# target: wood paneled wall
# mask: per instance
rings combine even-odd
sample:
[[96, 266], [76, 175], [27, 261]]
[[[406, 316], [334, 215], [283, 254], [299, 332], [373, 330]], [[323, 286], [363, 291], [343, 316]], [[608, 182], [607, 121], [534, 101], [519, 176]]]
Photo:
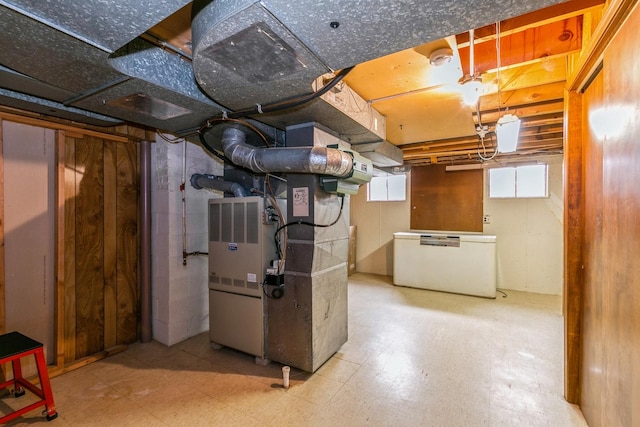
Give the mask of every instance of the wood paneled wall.
[[124, 349], [125, 344], [137, 341], [139, 324], [139, 278], [138, 200], [139, 196], [138, 141], [154, 139], [154, 131], [132, 126], [124, 125], [111, 129], [80, 127], [68, 122], [0, 107], [0, 334], [5, 332], [4, 184], [2, 145], [2, 124], [4, 120], [56, 130], [56, 171], [55, 281], [55, 319], [51, 319], [56, 331], [56, 360], [54, 366], [50, 366], [50, 375], [55, 375], [84, 365]]
[[[565, 227], [565, 242], [575, 240], [569, 233], [579, 234], [580, 246], [568, 245], [565, 260], [570, 260], [565, 277], [565, 316], [571, 317], [567, 323], [566, 396], [569, 401], [579, 403], [589, 426], [625, 426], [640, 425], [640, 303], [640, 270], [636, 258], [640, 250], [640, 167], [640, 124], [637, 119], [640, 103], [640, 46], [637, 42], [637, 29], [640, 25], [640, 9], [634, 0], [611, 0], [609, 7], [574, 80], [569, 82], [570, 99], [578, 99], [578, 106], [568, 110], [569, 122], [580, 119], [581, 171], [574, 166], [567, 173], [568, 180], [579, 183], [580, 203], [577, 207], [571, 204], [577, 197], [568, 194], [566, 208], [575, 213]], [[606, 118], [603, 122], [594, 118], [596, 112], [604, 113]], [[597, 66], [601, 61], [601, 71], [594, 75]], [[584, 95], [578, 94], [584, 87]], [[569, 183], [567, 189], [575, 188]]]
[[412, 168], [411, 177], [411, 211], [410, 228], [416, 230], [435, 230], [483, 232], [483, 170], [474, 170], [447, 172], [445, 165], [431, 165]]
[[[585, 416], [591, 425], [623, 426], [638, 425], [640, 421], [640, 272], [637, 261], [640, 250], [640, 190], [640, 169], [637, 165], [640, 160], [640, 127], [636, 115], [640, 108], [640, 79], [637, 74], [640, 67], [640, 49], [637, 42], [637, 29], [640, 25], [640, 12], [638, 8], [605, 51], [603, 71], [584, 93], [588, 114], [604, 110], [615, 111], [618, 107], [630, 108], [636, 113], [627, 117], [621, 128], [603, 136], [591, 131], [584, 137], [585, 193], [584, 289], [583, 354], [581, 404]], [[594, 128], [599, 125], [586, 114], [583, 120]], [[621, 117], [621, 112], [608, 120]]]
[[95, 136], [67, 134], [64, 139], [64, 190], [65, 194], [64, 217], [65, 230], [64, 245], [64, 310], [65, 314], [64, 341], [65, 363], [102, 351], [116, 345], [134, 342], [137, 338], [138, 300], [138, 238], [137, 234], [138, 210], [138, 196], [137, 147], [135, 143], [110, 141]]

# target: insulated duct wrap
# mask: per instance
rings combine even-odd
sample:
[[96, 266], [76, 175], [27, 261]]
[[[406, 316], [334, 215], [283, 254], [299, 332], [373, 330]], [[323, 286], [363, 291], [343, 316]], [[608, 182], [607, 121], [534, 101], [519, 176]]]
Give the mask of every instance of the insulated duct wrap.
[[193, 188], [198, 189], [208, 188], [219, 191], [232, 194], [236, 197], [245, 197], [250, 195], [248, 193], [243, 186], [237, 183], [226, 181], [213, 175], [199, 174], [193, 174], [190, 179], [190, 182]]
[[223, 131], [222, 140], [223, 150], [226, 157], [230, 159], [234, 164], [251, 170], [257, 173], [272, 173], [276, 172], [299, 173], [307, 173], [323, 175], [329, 175], [342, 178], [351, 176], [353, 168], [353, 157], [348, 153], [335, 149], [323, 147], [258, 148], [245, 143], [245, 135], [242, 130], [234, 128], [228, 128]]

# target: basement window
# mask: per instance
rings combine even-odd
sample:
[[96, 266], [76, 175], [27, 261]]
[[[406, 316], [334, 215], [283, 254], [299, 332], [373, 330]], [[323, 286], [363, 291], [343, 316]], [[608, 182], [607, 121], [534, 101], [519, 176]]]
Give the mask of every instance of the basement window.
[[527, 165], [489, 169], [489, 198], [541, 198], [548, 197], [548, 165], [544, 162], [543, 164]]
[[403, 173], [399, 175], [392, 175], [380, 177], [376, 176], [372, 177], [371, 181], [367, 185], [367, 201], [406, 201], [406, 177]]

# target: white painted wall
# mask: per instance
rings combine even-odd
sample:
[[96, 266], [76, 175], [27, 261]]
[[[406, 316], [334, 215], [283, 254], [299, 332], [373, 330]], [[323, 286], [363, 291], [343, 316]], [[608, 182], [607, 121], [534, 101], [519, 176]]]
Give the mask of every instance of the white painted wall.
[[410, 224], [410, 203], [409, 199], [410, 175], [407, 175], [407, 200], [400, 202], [367, 202], [366, 186], [361, 186], [357, 194], [350, 197], [351, 218], [351, 225], [357, 226], [356, 262], [356, 271], [389, 276], [393, 275], [393, 233], [400, 231], [408, 231]]
[[[2, 121], [2, 144], [4, 167], [4, 225], [6, 332], [18, 331], [44, 344], [47, 359], [50, 364], [55, 361], [54, 331], [55, 281], [54, 273], [55, 193], [55, 131], [34, 126]], [[32, 375], [36, 372], [32, 358], [23, 369], [26, 376]]]
[[[549, 163], [549, 197], [541, 199], [489, 199], [485, 176], [484, 214], [490, 214], [491, 223], [484, 226], [484, 234], [497, 235], [498, 264], [498, 288], [508, 289], [547, 294], [562, 294], [563, 248], [563, 200], [562, 155], [538, 158]], [[408, 231], [410, 227], [410, 202], [367, 202], [364, 185], [357, 194], [351, 197], [351, 224], [357, 226], [356, 271], [391, 276], [393, 272], [393, 232]], [[407, 180], [408, 190], [406, 194], [410, 195], [410, 175]]]
[[491, 223], [484, 226], [484, 234], [495, 234], [497, 238], [498, 264], [498, 287], [508, 289], [547, 294], [562, 295], [563, 249], [563, 194], [562, 155], [539, 157], [538, 160], [549, 162], [549, 197], [528, 199], [489, 199], [488, 194], [488, 172], [485, 170], [485, 184], [484, 213], [489, 215]]
[[194, 256], [188, 257], [186, 266], [183, 265], [182, 214], [182, 195], [180, 189], [183, 177], [183, 154], [186, 146], [186, 184], [185, 189], [187, 240], [187, 252], [198, 251], [207, 252], [207, 219], [208, 199], [223, 196], [220, 192], [205, 189], [196, 190], [191, 187], [189, 179], [193, 173], [202, 173], [222, 175], [223, 171], [222, 163], [208, 154], [198, 145], [186, 142], [172, 144], [157, 136], [152, 148], [152, 286], [153, 338], [166, 345], [172, 345], [198, 334], [208, 329], [208, 262], [206, 256]]

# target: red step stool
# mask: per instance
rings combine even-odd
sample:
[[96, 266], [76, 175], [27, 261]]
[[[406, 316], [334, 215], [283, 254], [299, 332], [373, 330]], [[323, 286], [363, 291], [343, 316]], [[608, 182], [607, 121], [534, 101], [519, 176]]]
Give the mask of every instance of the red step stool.
[[[13, 371], [13, 379], [0, 383], [0, 389], [4, 389], [11, 385], [14, 385], [14, 397], [19, 397], [24, 395], [26, 389], [38, 396], [41, 400], [13, 412], [0, 418], [0, 425], [33, 410], [38, 407], [44, 405], [46, 410], [43, 413], [48, 421], [55, 419], [57, 415], [50, 384], [43, 348], [43, 344], [36, 341], [17, 332], [12, 332], [0, 336], [0, 364], [11, 362]], [[36, 387], [22, 376], [21, 359], [33, 354], [35, 356], [41, 388]]]

